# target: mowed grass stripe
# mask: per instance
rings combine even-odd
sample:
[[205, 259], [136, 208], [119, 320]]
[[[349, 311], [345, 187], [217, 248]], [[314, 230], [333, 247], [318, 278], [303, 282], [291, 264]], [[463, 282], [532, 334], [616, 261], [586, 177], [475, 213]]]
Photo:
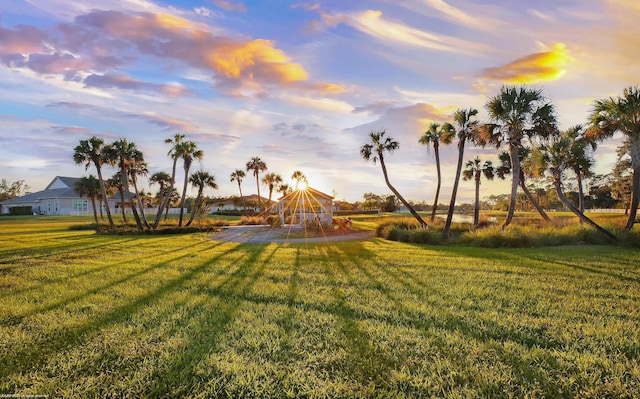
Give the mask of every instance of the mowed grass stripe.
[[447, 397], [632, 397], [640, 395], [640, 269], [640, 251], [624, 248], [578, 246], [513, 250], [412, 245], [376, 239], [362, 242], [250, 245], [214, 242], [203, 235], [137, 237], [99, 236], [84, 232], [65, 231], [32, 222], [32, 230], [21, 228], [15, 251], [24, 251], [27, 240], [33, 259], [26, 252], [0, 260], [0, 293], [4, 301], [0, 314], [0, 392], [59, 396], [178, 397]]

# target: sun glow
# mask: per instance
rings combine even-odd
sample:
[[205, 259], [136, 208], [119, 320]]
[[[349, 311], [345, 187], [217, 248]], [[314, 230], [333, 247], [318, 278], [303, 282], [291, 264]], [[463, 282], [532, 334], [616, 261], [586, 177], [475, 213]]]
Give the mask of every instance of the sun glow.
[[297, 189], [301, 191], [303, 191], [307, 190], [309, 186], [307, 181], [305, 180], [301, 180], [297, 185]]

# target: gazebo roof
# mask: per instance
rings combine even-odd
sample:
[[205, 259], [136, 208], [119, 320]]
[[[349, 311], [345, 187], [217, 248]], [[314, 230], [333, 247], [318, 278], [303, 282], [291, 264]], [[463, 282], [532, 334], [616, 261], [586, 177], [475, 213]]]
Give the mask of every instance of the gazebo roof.
[[279, 198], [278, 201], [280, 202], [293, 197], [298, 198], [301, 194], [307, 197], [320, 198], [329, 199], [333, 199], [333, 197], [327, 194], [310, 187], [306, 187], [308, 188], [295, 190], [292, 192]]

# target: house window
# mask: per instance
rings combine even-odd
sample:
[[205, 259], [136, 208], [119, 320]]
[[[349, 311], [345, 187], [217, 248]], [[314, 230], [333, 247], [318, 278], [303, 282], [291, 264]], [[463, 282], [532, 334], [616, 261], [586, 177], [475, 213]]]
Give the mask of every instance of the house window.
[[88, 207], [88, 201], [86, 200], [73, 200], [72, 203], [72, 209], [73, 213], [87, 213]]

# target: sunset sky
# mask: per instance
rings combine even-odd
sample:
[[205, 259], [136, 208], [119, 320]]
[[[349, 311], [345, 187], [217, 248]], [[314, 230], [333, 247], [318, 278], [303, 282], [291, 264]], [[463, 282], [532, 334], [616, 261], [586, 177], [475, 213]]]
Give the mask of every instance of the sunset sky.
[[[309, 2], [209, 0], [13, 0], [0, 2], [0, 178], [26, 181], [33, 191], [41, 190], [57, 175], [78, 177], [96, 172], [73, 164], [73, 149], [80, 140], [97, 134], [109, 142], [125, 136], [143, 151], [151, 172], [172, 170], [164, 140], [179, 132], [196, 142], [205, 153], [201, 167], [216, 176], [220, 189], [205, 194], [225, 196], [237, 194], [237, 185], [229, 181], [230, 174], [256, 155], [266, 162], [269, 172], [280, 173], [288, 184], [293, 170], [301, 170], [314, 188], [350, 201], [360, 200], [365, 192], [388, 194], [379, 165], [363, 161], [358, 152], [372, 130], [384, 129], [401, 144], [399, 150], [385, 158], [392, 182], [407, 199], [432, 201], [436, 183], [434, 157], [417, 141], [431, 121], [449, 121], [455, 108], [478, 108], [481, 122], [488, 120], [483, 104], [505, 84], [525, 84], [540, 88], [555, 103], [561, 129], [585, 122], [594, 99], [622, 94], [623, 87], [640, 84], [640, 0], [549, 0], [527, 1], [495, 0], [338, 0]], [[441, 200], [446, 203], [450, 194], [457, 153], [454, 145], [442, 149], [444, 179]], [[603, 143], [596, 152], [597, 172], [609, 173], [619, 139]], [[496, 159], [497, 150], [468, 147], [466, 158]], [[458, 202], [471, 202], [474, 184], [461, 181]], [[506, 184], [484, 184], [480, 196], [507, 192]], [[255, 180], [249, 174], [243, 184], [243, 194], [255, 193]]]

